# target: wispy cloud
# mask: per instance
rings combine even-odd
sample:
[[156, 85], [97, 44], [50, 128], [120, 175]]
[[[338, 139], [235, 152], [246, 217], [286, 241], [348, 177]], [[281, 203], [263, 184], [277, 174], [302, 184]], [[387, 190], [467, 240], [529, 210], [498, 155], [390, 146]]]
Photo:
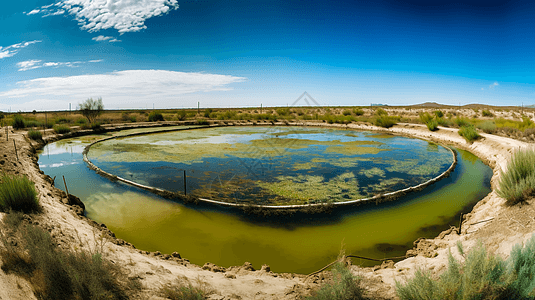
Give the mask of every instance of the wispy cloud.
[[497, 86], [499, 86], [499, 83], [497, 82], [492, 83], [494, 84], [489, 85], [489, 89], [493, 89]]
[[48, 67], [76, 67], [81, 64], [102, 62], [102, 60], [91, 60], [86, 62], [82, 61], [68, 62], [48, 62], [42, 63], [42, 60], [27, 60], [29, 61], [24, 61], [17, 63], [17, 67], [19, 67], [19, 71], [26, 71], [39, 68]]
[[20, 49], [24, 48], [32, 44], [42, 42], [39, 40], [34, 40], [34, 41], [18, 43], [5, 47], [0, 46], [0, 59], [14, 56], [15, 55], [20, 51]]
[[118, 42], [120, 42], [121, 41], [112, 36], [106, 36], [100, 35], [91, 39], [98, 42], [101, 41]]
[[43, 17], [63, 14], [67, 12], [75, 18], [80, 24], [82, 29], [91, 32], [96, 32], [100, 30], [113, 28], [122, 34], [128, 32], [136, 32], [146, 28], [145, 21], [150, 18], [162, 15], [179, 8], [177, 0], [110, 0], [106, 1], [84, 0], [63, 0], [51, 5], [43, 6], [39, 9], [32, 10], [28, 15], [42, 13]]
[[[106, 107], [139, 107], [157, 101], [159, 105], [168, 107], [177, 106], [179, 99], [183, 95], [201, 92], [227, 91], [232, 90], [231, 84], [245, 81], [247, 78], [228, 75], [178, 72], [163, 70], [127, 70], [103, 74], [40, 78], [18, 82], [18, 88], [0, 93], [0, 97], [17, 98], [18, 105], [16, 109], [24, 110], [31, 109], [44, 109], [40, 107], [27, 107], [26, 103], [31, 103], [38, 99], [42, 105], [46, 104], [46, 99], [68, 103], [74, 101], [82, 101], [90, 97], [103, 97]], [[63, 103], [58, 109], [65, 107]]]

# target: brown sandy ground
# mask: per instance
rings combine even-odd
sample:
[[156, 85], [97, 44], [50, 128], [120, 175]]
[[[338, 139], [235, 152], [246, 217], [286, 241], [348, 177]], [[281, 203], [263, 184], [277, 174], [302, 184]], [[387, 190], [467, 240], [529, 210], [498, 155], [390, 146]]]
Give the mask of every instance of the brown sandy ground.
[[[104, 256], [127, 271], [131, 277], [140, 279], [144, 289], [136, 298], [143, 299], [161, 299], [158, 292], [162, 285], [175, 282], [178, 277], [188, 278], [192, 282], [205, 281], [214, 292], [207, 299], [299, 299], [317, 287], [329, 273], [322, 273], [309, 277], [297, 274], [279, 274], [271, 272], [267, 266], [255, 272], [247, 263], [239, 267], [223, 268], [208, 264], [202, 267], [189, 263], [186, 259], [138, 250], [126, 242], [118, 239], [103, 225], [81, 216], [82, 210], [67, 199], [65, 193], [54, 187], [49, 177], [39, 170], [34, 148], [39, 145], [25, 137], [26, 131], [14, 131], [10, 129], [8, 142], [4, 130], [0, 130], [0, 171], [11, 174], [24, 174], [35, 183], [44, 213], [31, 216], [30, 222], [49, 231], [60, 247], [67, 249], [81, 248], [92, 249], [97, 246], [102, 236], [106, 242]], [[473, 211], [464, 218], [460, 235], [454, 230], [445, 231], [434, 239], [422, 239], [415, 242], [415, 249], [410, 251], [414, 256], [394, 264], [388, 263], [372, 268], [351, 267], [353, 273], [362, 277], [370, 295], [381, 299], [395, 299], [395, 281], [403, 281], [412, 276], [417, 268], [432, 269], [435, 273], [445, 269], [449, 249], [457, 256], [456, 242], [460, 240], [468, 251], [479, 239], [491, 250], [505, 257], [514, 244], [527, 240], [535, 230], [535, 206], [532, 200], [521, 206], [506, 207], [502, 198], [493, 191], [474, 207]], [[424, 125], [400, 124], [388, 129], [359, 124], [335, 126], [366, 130], [375, 130], [410, 136], [452, 145], [472, 152], [489, 164], [495, 171], [491, 182], [494, 190], [498, 181], [499, 170], [505, 168], [511, 152], [520, 147], [527, 147], [527, 143], [505, 137], [483, 134], [481, 139], [470, 144], [457, 134], [457, 129], [443, 128], [435, 132], [429, 132]], [[35, 299], [29, 283], [14, 275], [6, 274], [0, 269], [0, 299]], [[13, 138], [16, 142], [18, 160], [14, 152]], [[326, 126], [322, 122], [308, 125]]]

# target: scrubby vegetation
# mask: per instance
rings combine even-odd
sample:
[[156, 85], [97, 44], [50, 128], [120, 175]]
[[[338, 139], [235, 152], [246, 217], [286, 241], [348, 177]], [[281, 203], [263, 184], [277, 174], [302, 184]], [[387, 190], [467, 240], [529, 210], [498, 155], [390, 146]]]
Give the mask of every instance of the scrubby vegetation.
[[318, 290], [312, 293], [312, 295], [306, 299], [310, 300], [333, 300], [366, 299], [364, 296], [364, 289], [361, 284], [361, 279], [353, 275], [348, 268], [344, 267], [341, 263], [336, 263], [334, 266], [333, 275], [333, 279], [331, 283], [325, 284]]
[[485, 121], [485, 122], [478, 124], [477, 127], [486, 133], [492, 134], [496, 133], [496, 123], [493, 121]]
[[22, 116], [18, 114], [17, 114], [13, 116], [12, 125], [13, 128], [16, 129], [22, 129], [26, 127], [25, 121], [24, 120]]
[[72, 130], [71, 129], [70, 127], [66, 125], [62, 125], [56, 124], [54, 127], [54, 131], [59, 134], [63, 134], [68, 133]]
[[164, 121], [164, 117], [163, 116], [160, 112], [153, 111], [149, 113], [148, 120], [150, 122]]
[[31, 130], [28, 131], [28, 136], [30, 139], [37, 140], [42, 140], [42, 133], [40, 131], [31, 129], [33, 130]]
[[519, 150], [514, 153], [509, 161], [506, 172], [501, 172], [499, 186], [497, 190], [498, 195], [506, 199], [509, 204], [515, 204], [526, 199], [535, 194], [535, 149], [533, 148]]
[[473, 125], [469, 124], [471, 125], [462, 126], [459, 130], [458, 133], [463, 137], [464, 137], [466, 141], [471, 142], [479, 138], [480, 136], [476, 129]]
[[[117, 266], [102, 257], [102, 247], [91, 252], [82, 250], [74, 251], [69, 251], [58, 248], [48, 232], [36, 226], [27, 224], [22, 214], [11, 212], [5, 216], [2, 222], [2, 232], [0, 239], [3, 245], [0, 251], [0, 255], [2, 263], [1, 269], [7, 273], [14, 273], [27, 279], [32, 286], [34, 292], [38, 299], [127, 299], [141, 287], [138, 281], [127, 279]], [[18, 242], [14, 243], [15, 238]]]
[[173, 285], [166, 285], [161, 288], [161, 293], [165, 298], [173, 300], [201, 300], [206, 299], [206, 297], [210, 292], [211, 289], [207, 283], [197, 279], [197, 283], [198, 284], [194, 285], [185, 278], [179, 279], [177, 283]]
[[533, 299], [535, 295], [534, 291], [535, 285], [535, 235], [526, 243], [525, 247], [515, 244], [508, 260], [504, 261], [499, 257], [487, 253], [485, 248], [480, 243], [466, 255], [460, 243], [458, 245], [458, 249], [463, 258], [461, 261], [456, 260], [450, 253], [448, 270], [435, 280], [429, 271], [418, 270], [413, 279], [409, 280], [406, 284], [396, 283], [398, 296], [403, 300], [408, 299], [414, 300], [427, 299]]
[[27, 177], [2, 174], [0, 178], [0, 209], [3, 211], [13, 210], [25, 212], [39, 211], [40, 208], [35, 187], [33, 183]]

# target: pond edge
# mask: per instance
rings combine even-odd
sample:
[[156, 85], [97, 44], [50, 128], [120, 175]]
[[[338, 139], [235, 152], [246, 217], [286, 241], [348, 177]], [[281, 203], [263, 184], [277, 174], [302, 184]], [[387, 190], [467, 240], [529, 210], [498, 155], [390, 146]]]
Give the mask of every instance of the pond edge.
[[456, 152], [449, 147], [441, 144], [440, 145], [448, 150], [452, 153], [453, 161], [449, 168], [439, 175], [420, 184], [392, 192], [381, 194], [366, 198], [330, 203], [317, 203], [294, 205], [282, 205], [278, 206], [270, 205], [260, 205], [232, 203], [191, 196], [185, 196], [179, 193], [137, 183], [104, 171], [92, 163], [88, 158], [87, 154], [92, 146], [98, 143], [114, 139], [144, 135], [180, 131], [222, 127], [226, 127], [229, 125], [210, 125], [192, 128], [181, 128], [167, 129], [158, 131], [133, 133], [125, 135], [107, 137], [93, 142], [85, 147], [83, 151], [83, 159], [91, 170], [104, 177], [112, 181], [119, 181], [130, 185], [153, 193], [169, 200], [178, 200], [187, 203], [193, 203], [197, 204], [202, 203], [226, 207], [239, 208], [248, 211], [262, 210], [293, 211], [297, 210], [305, 212], [319, 212], [331, 209], [335, 207], [354, 206], [371, 203], [380, 204], [378, 203], [393, 201], [410, 193], [420, 191], [429, 186], [450, 175], [454, 170], [458, 162]]

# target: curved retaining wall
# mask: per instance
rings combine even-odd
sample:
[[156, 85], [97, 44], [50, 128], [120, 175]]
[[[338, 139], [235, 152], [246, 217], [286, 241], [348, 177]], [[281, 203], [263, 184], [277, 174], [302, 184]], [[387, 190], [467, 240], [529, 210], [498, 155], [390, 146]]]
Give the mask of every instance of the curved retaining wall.
[[447, 146], [441, 145], [452, 152], [453, 162], [447, 170], [441, 174], [423, 183], [403, 189], [388, 193], [378, 195], [371, 197], [341, 202], [325, 203], [319, 203], [299, 205], [283, 205], [279, 206], [263, 205], [241, 204], [225, 202], [210, 199], [185, 197], [180, 193], [173, 192], [166, 190], [140, 184], [133, 181], [122, 178], [102, 170], [95, 165], [88, 159], [87, 154], [89, 150], [94, 144], [113, 139], [159, 133], [219, 127], [224, 127], [221, 125], [212, 125], [203, 127], [189, 128], [170, 129], [152, 132], [133, 133], [126, 135], [109, 137], [94, 142], [85, 147], [83, 153], [83, 160], [88, 164], [89, 168], [93, 170], [100, 175], [114, 181], [120, 181], [125, 183], [154, 193], [168, 199], [179, 199], [185, 202], [198, 202], [228, 207], [255, 209], [253, 208], [276, 210], [298, 210], [314, 208], [318, 208], [326, 206], [334, 206], [338, 207], [345, 206], [354, 206], [369, 203], [373, 203], [378, 204], [383, 202], [392, 201], [409, 193], [419, 191], [430, 185], [435, 183], [444, 178], [449, 176], [454, 170], [457, 164], [457, 159], [456, 152]]

